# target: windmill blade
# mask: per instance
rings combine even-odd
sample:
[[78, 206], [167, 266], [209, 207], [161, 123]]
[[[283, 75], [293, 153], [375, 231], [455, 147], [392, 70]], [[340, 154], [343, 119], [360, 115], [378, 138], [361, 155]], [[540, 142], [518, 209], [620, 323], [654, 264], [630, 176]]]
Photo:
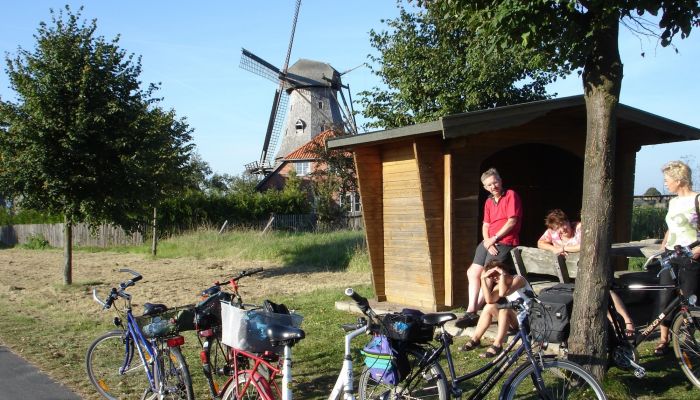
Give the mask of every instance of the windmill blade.
[[298, 18], [299, 10], [300, 10], [301, 0], [296, 1], [295, 11], [290, 39], [286, 56], [285, 61], [283, 67], [283, 74], [286, 75], [287, 70], [291, 54], [292, 47]]
[[289, 94], [281, 87], [277, 89], [274, 97], [263, 147], [260, 159], [260, 165], [273, 167], [274, 155], [283, 125], [289, 100]]
[[281, 72], [278, 68], [249, 51], [243, 48], [239, 67], [243, 69], [265, 78], [275, 83], [279, 83]]
[[358, 134], [354, 112], [352, 108], [352, 103], [350, 90], [348, 84], [347, 88], [348, 92], [348, 96], [350, 96], [350, 105], [349, 107], [343, 92], [342, 88], [339, 90], [344, 107], [344, 111], [341, 107], [341, 111], [344, 115], [345, 122], [351, 134]]

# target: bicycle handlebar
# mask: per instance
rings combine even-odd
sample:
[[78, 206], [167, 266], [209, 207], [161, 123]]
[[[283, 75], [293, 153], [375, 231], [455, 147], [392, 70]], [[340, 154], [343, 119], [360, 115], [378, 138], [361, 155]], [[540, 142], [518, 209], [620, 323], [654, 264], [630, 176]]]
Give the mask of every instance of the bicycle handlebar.
[[371, 308], [367, 299], [357, 293], [351, 288], [346, 288], [344, 292], [346, 296], [347, 296], [354, 300], [358, 307], [362, 312], [364, 314], [370, 318], [374, 320], [378, 319], [377, 315]]
[[497, 309], [506, 309], [519, 310], [522, 306], [524, 302], [524, 298], [518, 298], [516, 300], [496, 305]]
[[120, 283], [120, 288], [119, 292], [116, 288], [112, 288], [107, 298], [103, 301], [98, 298], [97, 288], [93, 288], [93, 299], [101, 305], [102, 305], [103, 309], [110, 309], [116, 299], [121, 296], [129, 296], [125, 293], [123, 293], [126, 288], [132, 286], [143, 278], [141, 274], [133, 270], [124, 268], [119, 270], [119, 272], [126, 272], [132, 274], [133, 278], [127, 281]]
[[672, 268], [671, 260], [672, 261], [679, 258], [692, 258], [693, 254], [692, 249], [700, 245], [700, 241], [697, 240], [686, 246], [675, 245], [673, 250], [665, 250], [650, 256], [644, 264], [643, 269], [647, 271], [647, 268], [655, 258], [659, 257], [659, 261], [662, 268], [659, 272], [659, 274], [663, 271]]

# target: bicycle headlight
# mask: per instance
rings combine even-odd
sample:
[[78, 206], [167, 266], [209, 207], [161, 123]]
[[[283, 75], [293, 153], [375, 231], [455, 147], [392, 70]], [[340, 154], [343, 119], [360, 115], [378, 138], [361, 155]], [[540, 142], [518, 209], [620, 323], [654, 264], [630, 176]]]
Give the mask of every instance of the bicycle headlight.
[[697, 296], [694, 294], [693, 294], [688, 297], [688, 303], [693, 306], [695, 306], [697, 301]]

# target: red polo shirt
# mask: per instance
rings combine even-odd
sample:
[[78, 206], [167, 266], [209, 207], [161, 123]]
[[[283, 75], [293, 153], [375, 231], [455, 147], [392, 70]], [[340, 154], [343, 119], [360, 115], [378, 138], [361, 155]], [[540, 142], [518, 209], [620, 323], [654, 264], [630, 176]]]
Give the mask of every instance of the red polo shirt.
[[496, 202], [492, 196], [487, 199], [484, 208], [484, 223], [489, 223], [488, 232], [489, 237], [493, 237], [505, 224], [510, 217], [517, 217], [517, 222], [513, 228], [504, 236], [499, 239], [497, 243], [513, 246], [519, 245], [519, 234], [521, 226], [523, 212], [520, 197], [512, 190], [507, 190], [503, 196]]

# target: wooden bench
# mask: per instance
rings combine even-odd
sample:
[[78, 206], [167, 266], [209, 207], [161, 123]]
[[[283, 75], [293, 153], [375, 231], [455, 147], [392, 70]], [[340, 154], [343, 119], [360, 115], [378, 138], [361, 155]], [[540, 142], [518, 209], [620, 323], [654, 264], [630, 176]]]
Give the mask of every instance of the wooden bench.
[[517, 273], [527, 278], [536, 293], [545, 288], [560, 282], [567, 283], [572, 281], [576, 276], [579, 257], [578, 253], [574, 253], [570, 254], [566, 257], [561, 257], [549, 251], [525, 246], [518, 246], [511, 250], [511, 256]]

